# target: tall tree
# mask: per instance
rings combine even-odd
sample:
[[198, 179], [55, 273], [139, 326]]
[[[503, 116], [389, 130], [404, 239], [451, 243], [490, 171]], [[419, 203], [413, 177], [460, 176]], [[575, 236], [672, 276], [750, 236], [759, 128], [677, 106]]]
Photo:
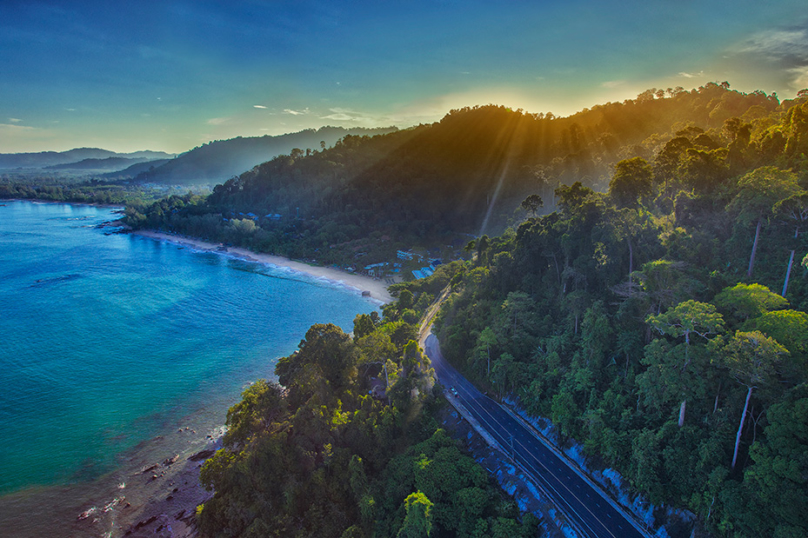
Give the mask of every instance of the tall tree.
[[490, 327], [486, 327], [480, 334], [479, 339], [479, 344], [485, 347], [487, 356], [487, 377], [490, 376], [491, 364], [490, 360], [491, 354], [491, 346], [495, 346], [497, 343], [497, 339], [496, 334]]
[[406, 515], [402, 526], [397, 535], [398, 538], [422, 538], [430, 536], [433, 524], [433, 516], [432, 512], [433, 504], [424, 494], [419, 491], [409, 495], [404, 502], [406, 510]]
[[754, 266], [755, 257], [763, 224], [772, 214], [774, 206], [780, 201], [803, 192], [797, 181], [796, 174], [771, 166], [765, 166], [748, 173], [740, 179], [737, 186], [738, 191], [734, 198], [727, 208], [732, 213], [736, 214], [739, 222], [744, 225], [756, 224], [755, 234], [747, 272], [747, 277], [751, 278]]
[[543, 200], [539, 195], [535, 194], [531, 194], [522, 201], [520, 207], [526, 211], [530, 212], [531, 217], [535, 218], [538, 209], [543, 207]]
[[647, 198], [652, 193], [652, 181], [653, 173], [649, 164], [642, 157], [635, 157], [630, 159], [622, 160], [616, 164], [614, 174], [609, 186], [609, 194], [617, 207], [636, 207], [641, 199]]
[[794, 231], [793, 241], [781, 296], [785, 297], [787, 290], [797, 245], [796, 244], [800, 233], [808, 221], [808, 193], [804, 192], [789, 197], [778, 202], [774, 207], [773, 211], [775, 215], [779, 217], [785, 225], [793, 227]]
[[747, 388], [747, 393], [736, 437], [731, 467], [734, 471], [736, 465], [742, 433], [753, 391], [770, 382], [774, 374], [776, 365], [782, 357], [788, 354], [787, 350], [773, 339], [758, 331], [744, 332], [738, 331], [723, 349], [726, 364], [735, 380]]
[[[690, 357], [691, 335], [698, 335], [705, 339], [722, 331], [724, 326], [723, 317], [718, 313], [713, 305], [690, 300], [679, 304], [663, 314], [649, 316], [646, 321], [662, 334], [677, 337], [685, 336], [685, 348], [684, 359], [680, 366], [682, 373], [686, 371], [690, 363]], [[678, 426], [683, 426], [685, 416], [687, 399], [683, 398], [680, 405]]]

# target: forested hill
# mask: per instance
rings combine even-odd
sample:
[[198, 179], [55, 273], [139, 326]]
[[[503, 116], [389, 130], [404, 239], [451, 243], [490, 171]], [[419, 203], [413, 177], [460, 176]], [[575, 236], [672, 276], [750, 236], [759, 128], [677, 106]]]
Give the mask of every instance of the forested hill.
[[366, 135], [370, 136], [396, 131], [395, 127], [370, 129], [362, 128], [323, 127], [319, 129], [309, 129], [294, 133], [275, 136], [251, 137], [239, 137], [226, 140], [214, 141], [193, 149], [154, 169], [141, 172], [136, 176], [136, 181], [172, 184], [214, 184], [223, 182], [279, 155], [289, 153], [296, 148], [304, 150], [320, 149], [324, 146], [331, 146], [339, 139], [347, 135]]
[[[596, 106], [562, 119], [549, 114], [530, 114], [492, 105], [452, 111], [439, 122], [375, 137], [346, 136], [334, 147], [307, 155], [298, 150], [278, 157], [215, 188], [210, 198], [167, 201], [132, 214], [129, 222], [136, 226], [164, 227], [290, 255], [315, 257], [329, 263], [339, 261], [341, 254], [320, 249], [368, 237], [373, 233], [394, 237], [407, 244], [445, 241], [445, 235], [495, 233], [525, 217], [513, 211], [528, 194], [538, 194], [544, 199], [544, 213], [555, 209], [555, 188], [578, 181], [597, 191], [606, 190], [616, 162], [638, 156], [652, 162], [660, 179], [678, 169], [692, 184], [707, 176], [725, 179], [753, 166], [775, 162], [785, 145], [786, 114], [796, 101], [781, 102], [762, 92], [747, 94], [728, 89], [728, 85], [709, 84], [694, 90], [647, 91], [633, 100]], [[251, 213], [283, 215], [280, 221], [263, 222], [240, 233], [229, 217]], [[303, 220], [294, 224], [284, 219], [301, 216]]]
[[[384, 307], [386, 328], [376, 320], [356, 318], [353, 348], [346, 335], [320, 328], [330, 344], [308, 335], [299, 352], [278, 363], [279, 380], [290, 388], [286, 400], [275, 387], [251, 393], [227, 416], [236, 436], [203, 470], [203, 481], [216, 487], [217, 496], [203, 507], [199, 519], [211, 535], [262, 535], [304, 528], [309, 535], [391, 535], [438, 499], [454, 503], [458, 512], [435, 508], [436, 536], [468, 536], [476, 517], [482, 536], [495, 527], [491, 507], [471, 512], [466, 488], [484, 486], [444, 480], [463, 489], [452, 493], [424, 480], [441, 450], [422, 444], [391, 461], [382, 447], [402, 447], [421, 438], [412, 431], [387, 429], [409, 414], [411, 389], [429, 368], [412, 339], [419, 316], [448, 285], [451, 291], [435, 323], [445, 356], [491, 395], [511, 396], [530, 413], [551, 419], [565, 441], [579, 442], [593, 467], [615, 469], [652, 503], [692, 511], [699, 536], [788, 538], [808, 535], [808, 216], [808, 92], [785, 104], [761, 93], [745, 95], [715, 84], [691, 92], [647, 93], [634, 101], [597, 107], [568, 118], [549, 118], [493, 106], [451, 112], [440, 122], [377, 137], [345, 137], [330, 150], [281, 156], [215, 188], [210, 197], [171, 197], [146, 207], [127, 207], [127, 221], [137, 226], [158, 227], [331, 263], [341, 252], [353, 262], [356, 253], [339, 243], [370, 236], [375, 243], [442, 238], [442, 229], [475, 230], [486, 217], [486, 201], [497, 199], [501, 214], [523, 205], [516, 224], [497, 236], [482, 235], [468, 245], [474, 259], [442, 264], [432, 277], [394, 286], [400, 301]], [[380, 375], [382, 365], [405, 380], [387, 390], [394, 403], [389, 410], [364, 397], [368, 375]], [[438, 476], [467, 476], [452, 470]]]
[[546, 216], [531, 218], [497, 238], [481, 237], [476, 243], [476, 258], [452, 279], [453, 291], [436, 323], [445, 355], [462, 371], [492, 393], [513, 396], [529, 413], [551, 419], [565, 440], [576, 439], [597, 467], [615, 469], [654, 504], [688, 509], [699, 517], [699, 526], [720, 537], [808, 537], [808, 530], [808, 294], [808, 100], [788, 110], [780, 122], [746, 123], [730, 120], [723, 125], [729, 144], [697, 148], [707, 135], [691, 131], [668, 141], [649, 163], [639, 156], [618, 162], [606, 193], [597, 193], [577, 182], [557, 188], [558, 210]]

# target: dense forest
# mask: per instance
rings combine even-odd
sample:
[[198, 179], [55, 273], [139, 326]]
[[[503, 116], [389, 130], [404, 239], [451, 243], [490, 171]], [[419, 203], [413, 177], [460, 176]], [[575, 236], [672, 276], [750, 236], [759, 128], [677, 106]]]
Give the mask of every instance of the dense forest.
[[[474, 259], [450, 263], [429, 279], [395, 286], [400, 301], [384, 308], [386, 324], [356, 320], [354, 340], [336, 335], [344, 347], [309, 359], [310, 333], [297, 353], [280, 361], [277, 375], [287, 391], [268, 383], [273, 411], [251, 415], [256, 435], [246, 442], [229, 433], [228, 448], [208, 464], [203, 477], [226, 495], [231, 483], [247, 483], [247, 468], [266, 470], [273, 480], [255, 480], [232, 495], [249, 495], [248, 505], [205, 505], [200, 516], [210, 533], [237, 534], [221, 513], [275, 514], [282, 519], [241, 522], [238, 533], [254, 524], [256, 533], [289, 533], [292, 525], [318, 521], [335, 536], [342, 529], [380, 536], [407, 535], [409, 512], [417, 505], [420, 523], [430, 504], [409, 495], [465, 501], [466, 482], [448, 496], [419, 483], [419, 465], [436, 463], [444, 442], [425, 413], [408, 422], [413, 406], [425, 409], [433, 404], [426, 389], [404, 398], [396, 383], [427, 385], [428, 362], [407, 338], [385, 338], [387, 328], [412, 324], [446, 285], [452, 292], [435, 322], [445, 354], [456, 366], [494, 395], [511, 395], [531, 414], [550, 418], [568, 440], [581, 442], [591, 461], [614, 468], [652, 502], [687, 509], [698, 515], [701, 529], [721, 537], [806, 536], [808, 504], [808, 268], [805, 229], [808, 212], [808, 102], [805, 95], [782, 106], [762, 93], [744, 97], [718, 85], [685, 94], [653, 94], [616, 108], [639, 109], [636, 116], [615, 116], [609, 124], [630, 130], [640, 118], [659, 128], [652, 109], [713, 92], [718, 101], [680, 114], [673, 132], [661, 132], [629, 147], [617, 145], [604, 193], [590, 177], [550, 186], [534, 178], [532, 195], [522, 199], [523, 221], [495, 238], [484, 235], [466, 245]], [[270, 203], [272, 193], [291, 185], [268, 183], [275, 170], [287, 166], [293, 175], [326, 158], [330, 152], [309, 156], [287, 156], [223, 186], [208, 199], [191, 202], [194, 207], [245, 209]], [[375, 139], [348, 139], [333, 150], [345, 154], [359, 146], [400, 155], [437, 127], [433, 124]], [[314, 212], [329, 200], [350, 200], [386, 158], [370, 165], [354, 154], [345, 176], [334, 178], [343, 185], [307, 208]], [[391, 407], [364, 397], [367, 376], [345, 376], [373, 362], [402, 375], [390, 384]], [[473, 518], [439, 518], [435, 507], [433, 523], [440, 536], [467, 536]], [[441, 124], [480, 114], [502, 115], [518, 122], [546, 121], [497, 107], [451, 113]], [[318, 480], [320, 502], [299, 504], [298, 488], [311, 487]], [[481, 518], [490, 534], [501, 516], [489, 505]], [[319, 176], [299, 173], [298, 182], [315, 191]], [[242, 431], [238, 405], [230, 413], [230, 432]], [[403, 480], [408, 485], [388, 500], [386, 487]], [[345, 214], [363, 220], [361, 210], [345, 206]], [[475, 144], [455, 138], [444, 143], [471, 148]], [[386, 415], [398, 430], [383, 435]], [[426, 165], [407, 176], [426, 178]], [[253, 197], [259, 184], [269, 186], [264, 196]], [[446, 150], [433, 143], [435, 163]], [[566, 177], [556, 168], [542, 177]], [[256, 452], [237, 452], [248, 443]], [[408, 187], [426, 189], [427, 180]], [[686, 121], [700, 113], [702, 123]], [[555, 211], [542, 215], [543, 203]], [[278, 467], [269, 461], [286, 457]]]
[[229, 409], [224, 446], [202, 467], [201, 482], [216, 490], [213, 498], [197, 509], [197, 519], [203, 535], [227, 537], [307, 536], [357, 538], [365, 536], [454, 536], [515, 538], [536, 536], [539, 522], [532, 514], [521, 516], [515, 502], [503, 496], [482, 467], [460, 450], [458, 443], [437, 426], [435, 415], [444, 403], [434, 385], [434, 373], [416, 341], [416, 327], [398, 318], [407, 316], [413, 294], [405, 290], [397, 304], [388, 308], [383, 322], [376, 313], [357, 315], [352, 338], [334, 325], [311, 326], [295, 353], [279, 360], [275, 371], [280, 384], [260, 380], [245, 390], [242, 401]]
[[477, 257], [452, 279], [454, 291], [436, 323], [445, 354], [468, 376], [498, 395], [512, 394], [529, 413], [550, 418], [567, 438], [580, 441], [591, 458], [617, 470], [653, 502], [691, 509], [709, 531], [720, 536], [806, 536], [808, 529], [804, 515], [808, 510], [808, 284], [808, 242], [804, 233], [808, 208], [808, 104], [805, 100], [766, 127], [732, 118], [711, 135], [694, 127], [676, 133], [649, 162], [639, 156], [617, 162], [606, 193], [597, 193], [578, 182], [556, 188], [557, 212], [531, 218], [497, 238], [480, 237], [473, 245]]
[[[467, 234], [499, 233], [525, 216], [513, 212], [527, 195], [537, 194], [545, 200], [544, 213], [556, 209], [555, 188], [576, 182], [598, 191], [606, 191], [616, 162], [635, 157], [651, 160], [660, 155], [658, 174], [671, 174], [682, 156], [685, 175], [693, 180], [708, 174], [731, 175], [752, 164], [748, 159], [768, 159], [782, 150], [783, 138], [777, 127], [794, 101], [780, 103], [773, 94], [733, 92], [726, 83], [709, 85], [693, 90], [648, 90], [633, 100], [599, 105], [564, 118], [489, 105], [452, 111], [439, 122], [378, 136], [346, 136], [332, 148], [312, 152], [296, 150], [276, 158], [216, 187], [208, 199], [174, 198], [149, 207], [131, 208], [128, 223], [136, 227], [162, 228], [295, 257], [311, 257], [326, 263], [340, 263], [350, 259], [353, 242], [388, 236], [407, 245], [433, 246], [456, 243]], [[247, 213], [255, 214], [254, 223], [242, 223]], [[389, 249], [376, 252], [377, 262], [389, 254]], [[753, 156], [742, 143], [756, 148]]]

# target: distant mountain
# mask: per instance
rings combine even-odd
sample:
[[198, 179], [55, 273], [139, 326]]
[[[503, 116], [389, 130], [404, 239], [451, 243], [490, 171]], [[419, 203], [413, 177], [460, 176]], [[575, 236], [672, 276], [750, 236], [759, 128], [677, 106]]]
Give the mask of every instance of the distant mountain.
[[126, 168], [102, 174], [102, 177], [109, 179], [123, 179], [132, 178], [144, 172], [150, 171], [165, 164], [171, 160], [169, 159], [158, 159], [156, 160], [148, 160], [144, 162], [139, 162]]
[[347, 129], [339, 127], [323, 127], [316, 130], [312, 129], [276, 136], [244, 137], [212, 142], [196, 148], [183, 154], [152, 171], [141, 172], [134, 179], [139, 182], [152, 182], [174, 184], [180, 183], [191, 184], [221, 183], [279, 155], [288, 154], [294, 149], [320, 151], [323, 142], [326, 147], [331, 146], [346, 135], [370, 136], [398, 131], [396, 127], [370, 129], [360, 128]]
[[0, 169], [14, 169], [18, 168], [33, 169], [39, 169], [71, 163], [76, 163], [89, 159], [101, 160], [110, 158], [147, 159], [161, 159], [173, 157], [173, 155], [164, 152], [148, 151], [141, 151], [130, 153], [119, 153], [97, 148], [77, 148], [62, 152], [51, 152], [0, 154]]
[[[48, 170], [83, 170], [87, 171], [91, 170], [102, 171], [100, 170], [117, 171], [130, 168], [134, 165], [146, 162], [155, 162], [145, 158], [135, 158], [109, 157], [104, 159], [86, 159], [76, 162], [54, 165], [44, 168]], [[166, 162], [166, 160], [162, 160], [159, 162]]]

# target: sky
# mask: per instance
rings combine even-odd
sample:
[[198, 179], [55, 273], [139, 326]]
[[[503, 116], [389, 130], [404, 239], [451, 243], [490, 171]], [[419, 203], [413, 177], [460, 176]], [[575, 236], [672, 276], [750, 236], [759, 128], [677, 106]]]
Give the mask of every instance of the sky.
[[789, 99], [808, 85], [808, 11], [803, 0], [650, 0], [488, 1], [466, 0], [399, 1], [285, 0], [36, 1], [0, 0], [0, 153], [62, 151], [77, 147], [98, 147], [121, 152], [150, 149], [179, 153], [211, 141], [241, 136], [275, 135], [328, 125], [351, 127], [408, 126], [437, 121], [452, 109], [490, 103], [564, 116], [597, 104], [634, 98], [648, 88], [697, 88], [707, 83], [728, 81], [733, 89], [745, 92], [760, 90]]

